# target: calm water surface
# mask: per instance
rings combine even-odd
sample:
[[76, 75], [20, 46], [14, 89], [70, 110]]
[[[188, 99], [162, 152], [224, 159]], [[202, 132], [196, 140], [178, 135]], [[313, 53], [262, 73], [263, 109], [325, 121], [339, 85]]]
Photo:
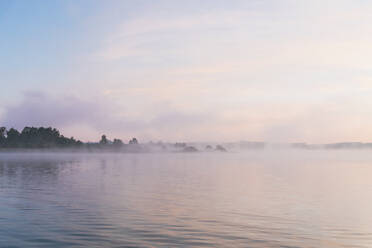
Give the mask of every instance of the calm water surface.
[[247, 153], [207, 154], [102, 154], [98, 155], [76, 154], [0, 154], [0, 247], [237, 247], [372, 247], [372, 151], [342, 151], [322, 152], [318, 151], [296, 152], [283, 151], [271, 152], [256, 151]]

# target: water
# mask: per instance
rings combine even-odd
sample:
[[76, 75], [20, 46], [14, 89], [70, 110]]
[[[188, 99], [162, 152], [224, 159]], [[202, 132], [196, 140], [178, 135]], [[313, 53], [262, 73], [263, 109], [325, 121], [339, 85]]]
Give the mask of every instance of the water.
[[245, 153], [208, 154], [102, 154], [98, 155], [84, 154], [0, 154], [0, 247], [238, 247], [372, 247], [372, 152], [362, 151], [338, 151], [322, 152], [318, 151], [296, 152], [283, 151], [273, 152], [256, 151]]

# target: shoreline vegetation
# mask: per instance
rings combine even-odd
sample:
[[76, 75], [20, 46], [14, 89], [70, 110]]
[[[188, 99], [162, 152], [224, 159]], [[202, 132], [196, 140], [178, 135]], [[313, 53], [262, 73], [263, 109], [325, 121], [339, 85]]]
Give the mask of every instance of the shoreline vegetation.
[[25, 152], [38, 150], [39, 151], [60, 151], [73, 152], [77, 151], [98, 152], [146, 153], [157, 152], [183, 152], [187, 153], [204, 152], [220, 152], [250, 150], [282, 149], [286, 148], [308, 150], [328, 150], [351, 149], [355, 150], [366, 149], [372, 149], [372, 143], [352, 142], [348, 142], [325, 144], [291, 143], [285, 144], [273, 144], [262, 142], [252, 142], [244, 141], [232, 143], [216, 144], [214, 145], [202, 142], [189, 144], [182, 142], [175, 143], [157, 142], [149, 142], [140, 144], [136, 138], [130, 139], [126, 144], [120, 139], [109, 140], [106, 135], [102, 135], [98, 142], [83, 142], [72, 137], [68, 138], [61, 134], [56, 128], [48, 127], [25, 127], [21, 132], [14, 128], [7, 129], [6, 127], [0, 127], [0, 152]]
[[97, 142], [83, 142], [72, 137], [68, 138], [61, 134], [56, 128], [48, 127], [25, 127], [21, 132], [14, 128], [7, 129], [6, 127], [0, 127], [0, 152], [25, 151], [32, 151], [36, 150], [41, 151], [77, 151], [100, 152], [105, 152], [109, 151], [118, 152], [141, 153], [152, 152], [185, 152], [190, 153], [204, 151], [228, 152], [221, 144], [214, 147], [210, 145], [206, 145], [204, 150], [185, 143], [175, 143], [151, 142], [140, 144], [137, 138], [130, 139], [128, 143], [124, 143], [121, 139], [117, 139], [109, 140], [106, 135], [102, 135], [100, 140]]

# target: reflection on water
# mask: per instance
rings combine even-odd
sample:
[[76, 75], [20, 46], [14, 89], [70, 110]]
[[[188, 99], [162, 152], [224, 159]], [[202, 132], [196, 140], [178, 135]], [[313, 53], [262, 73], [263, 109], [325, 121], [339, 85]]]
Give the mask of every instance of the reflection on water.
[[0, 247], [174, 247], [178, 246], [245, 247], [372, 247], [372, 162], [372, 155], [362, 151], [346, 152], [321, 152], [309, 151], [301, 154], [286, 152], [261, 152], [241, 154], [108, 154], [104, 155], [78, 154], [0, 154]]

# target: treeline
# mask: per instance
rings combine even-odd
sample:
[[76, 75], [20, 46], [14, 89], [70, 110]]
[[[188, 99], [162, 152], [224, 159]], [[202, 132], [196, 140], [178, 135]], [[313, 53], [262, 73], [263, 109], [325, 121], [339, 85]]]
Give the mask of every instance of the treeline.
[[[102, 135], [101, 138], [101, 140], [97, 143], [90, 143], [84, 144], [88, 147], [86, 148], [103, 148], [107, 149], [112, 148], [120, 148], [125, 146], [128, 144], [126, 144], [120, 139], [116, 139], [116, 138], [112, 141], [107, 138], [106, 135]], [[136, 138], [132, 138], [129, 142], [128, 145], [137, 145], [139, 144], [137, 139]]]
[[12, 128], [8, 130], [4, 127], [0, 127], [0, 148], [53, 148], [76, 147], [83, 146], [83, 142], [76, 140], [72, 136], [71, 138], [63, 137], [57, 129], [49, 127], [48, 128], [40, 127], [39, 128], [33, 127], [26, 127], [20, 132], [16, 129]]
[[[100, 142], [95, 142], [83, 143], [82, 141], [72, 138], [74, 137], [68, 138], [60, 134], [60, 132], [56, 128], [48, 127], [49, 128], [41, 127], [26, 127], [20, 132], [14, 128], [9, 129], [8, 131], [6, 127], [0, 127], [0, 149], [3, 148], [83, 148], [97, 150], [97, 149], [101, 150], [114, 149], [122, 148], [126, 146], [122, 140], [118, 139], [111, 140], [107, 139], [106, 135], [102, 135]], [[138, 139], [134, 138], [129, 141], [128, 145], [130, 146], [129, 150], [139, 150]]]

